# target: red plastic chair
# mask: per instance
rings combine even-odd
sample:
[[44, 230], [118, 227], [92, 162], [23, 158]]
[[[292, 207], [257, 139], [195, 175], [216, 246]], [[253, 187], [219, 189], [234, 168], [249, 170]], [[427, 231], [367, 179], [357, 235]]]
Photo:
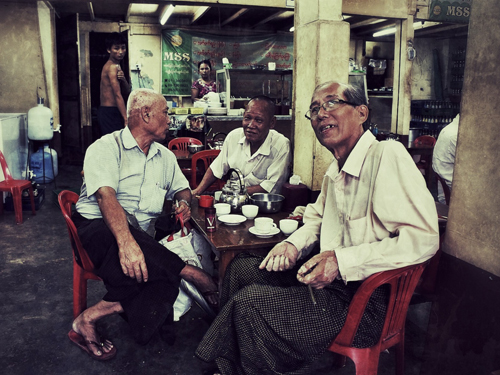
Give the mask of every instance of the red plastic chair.
[[[94, 266], [87, 253], [83, 247], [80, 240], [75, 226], [71, 218], [72, 205], [77, 203], [79, 196], [75, 192], [64, 190], [58, 194], [58, 201], [67, 226], [68, 231], [73, 252], [73, 317], [75, 318], [81, 314], [87, 307], [87, 279], [98, 280], [102, 280], [94, 272]], [[77, 259], [81, 261], [82, 267], [77, 263]]]
[[[195, 189], [198, 185], [198, 178], [199, 174], [202, 177], [213, 161], [219, 154], [221, 150], [204, 150], [196, 153], [192, 156], [191, 165], [191, 178], [190, 183], [191, 189]], [[218, 180], [206, 189], [208, 191], [214, 191], [222, 189], [222, 181]], [[197, 169], [199, 160], [203, 162], [203, 169]]]
[[434, 136], [427, 135], [423, 135], [418, 137], [414, 140], [414, 144], [417, 146], [434, 146], [436, 142], [436, 138], [432, 137]]
[[22, 192], [27, 189], [29, 192], [32, 210], [32, 215], [36, 215], [34, 197], [32, 183], [28, 180], [17, 180], [12, 177], [3, 153], [0, 150], [0, 162], [5, 180], [0, 182], [0, 191], [2, 194], [0, 197], [0, 214], [3, 214], [3, 192], [10, 192], [12, 196], [15, 214], [15, 219], [17, 224], [23, 224], [22, 203]]
[[[404, 371], [404, 347], [405, 325], [407, 310], [415, 288], [428, 261], [420, 264], [409, 266], [403, 268], [381, 272], [371, 276], [364, 281], [355, 294], [350, 304], [346, 320], [342, 330], [330, 345], [328, 350], [341, 355], [341, 360], [337, 362], [345, 365], [345, 355], [352, 359], [355, 365], [357, 375], [377, 375], [380, 352], [394, 346], [396, 347], [396, 374], [403, 375]], [[374, 346], [361, 349], [352, 347], [352, 343], [369, 299], [375, 289], [384, 284], [389, 284], [391, 289], [384, 325], [380, 339]]]
[[183, 150], [187, 150], [187, 146], [190, 144], [200, 145], [204, 144], [199, 140], [195, 138], [187, 137], [178, 137], [180, 138], [175, 138], [168, 142], [168, 149], [172, 150], [176, 149]]

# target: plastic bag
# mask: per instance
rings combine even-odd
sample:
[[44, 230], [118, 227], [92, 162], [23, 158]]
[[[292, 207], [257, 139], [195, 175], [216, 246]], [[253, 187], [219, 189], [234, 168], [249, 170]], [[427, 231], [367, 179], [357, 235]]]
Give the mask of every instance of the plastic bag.
[[[193, 231], [189, 231], [184, 225], [181, 219], [181, 230], [162, 239], [158, 242], [169, 250], [176, 254], [187, 264], [198, 267], [203, 269], [211, 275], [213, 272], [213, 266], [210, 256], [211, 247], [199, 234]], [[191, 307], [193, 298], [199, 304], [201, 308], [211, 316], [216, 316], [208, 305], [199, 291], [189, 282], [182, 280], [178, 296], [173, 306], [174, 314], [174, 321], [178, 321]], [[205, 263], [205, 267], [201, 266]]]

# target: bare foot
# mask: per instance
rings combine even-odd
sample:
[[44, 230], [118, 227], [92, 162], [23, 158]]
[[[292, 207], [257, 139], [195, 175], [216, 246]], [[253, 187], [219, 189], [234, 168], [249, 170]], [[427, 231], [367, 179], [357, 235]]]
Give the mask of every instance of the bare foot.
[[91, 314], [86, 314], [87, 310], [86, 310], [81, 314], [73, 321], [72, 328], [75, 332], [81, 335], [85, 340], [87, 347], [97, 356], [101, 356], [103, 353], [100, 351], [102, 350], [106, 353], [110, 352], [113, 348], [113, 345], [111, 341], [105, 340], [102, 344], [102, 346], [94, 344], [102, 343], [96, 331], [95, 323], [89, 319], [87, 315]]
[[214, 305], [218, 304], [218, 295], [217, 297], [218, 287], [212, 279], [210, 275], [201, 269], [190, 265], [186, 265], [181, 271], [180, 276], [187, 281], [193, 283], [199, 291], [203, 294], [210, 304]]

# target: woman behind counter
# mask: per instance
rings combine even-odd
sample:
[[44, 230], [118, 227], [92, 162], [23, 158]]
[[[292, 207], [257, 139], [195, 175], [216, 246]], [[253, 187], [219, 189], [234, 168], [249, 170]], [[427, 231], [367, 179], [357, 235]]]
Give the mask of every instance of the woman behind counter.
[[193, 82], [191, 89], [192, 93], [191, 95], [193, 102], [199, 100], [204, 97], [207, 93], [212, 92], [216, 92], [216, 85], [215, 81], [211, 80], [210, 74], [211, 72], [211, 64], [209, 60], [203, 60], [198, 63], [198, 70], [201, 77], [197, 80]]

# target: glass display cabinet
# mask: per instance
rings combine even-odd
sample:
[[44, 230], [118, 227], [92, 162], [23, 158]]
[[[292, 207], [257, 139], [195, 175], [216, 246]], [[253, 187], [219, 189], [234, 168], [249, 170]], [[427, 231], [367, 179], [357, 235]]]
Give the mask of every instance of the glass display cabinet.
[[274, 100], [277, 107], [277, 114], [288, 115], [292, 96], [292, 70], [269, 70], [247, 69], [222, 69], [216, 71], [216, 80], [217, 88], [224, 106], [237, 109], [243, 108], [246, 103], [251, 98], [257, 95], [265, 95]]

